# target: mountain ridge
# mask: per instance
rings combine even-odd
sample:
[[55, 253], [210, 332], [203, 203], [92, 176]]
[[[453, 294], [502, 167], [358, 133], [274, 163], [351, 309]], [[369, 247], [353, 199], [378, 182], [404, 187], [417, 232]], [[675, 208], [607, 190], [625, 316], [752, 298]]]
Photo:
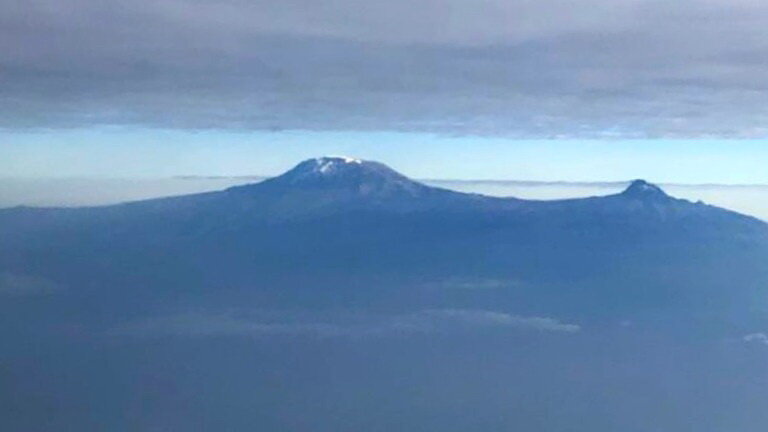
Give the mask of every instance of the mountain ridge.
[[[279, 177], [215, 192], [96, 207], [72, 208], [23, 208], [0, 210], [0, 274], [25, 275], [20, 280], [39, 277], [73, 289], [67, 295], [73, 305], [94, 304], [131, 314], [183, 300], [193, 306], [211, 300], [225, 305], [251, 302], [272, 307], [324, 306], [413, 308], [417, 307], [486, 308], [501, 304], [513, 310], [584, 319], [640, 313], [685, 305], [692, 314], [715, 307], [724, 321], [732, 311], [768, 306], [759, 294], [762, 281], [768, 281], [768, 225], [758, 219], [708, 205], [674, 198], [647, 181], [635, 180], [623, 193], [567, 200], [539, 201], [468, 194], [419, 184], [379, 163], [335, 158], [320, 158], [302, 162]], [[523, 281], [505, 288], [467, 293], [434, 291], [426, 281], [474, 279]]]
[[[234, 186], [223, 190], [140, 200], [114, 204], [78, 207], [47, 207], [19, 206], [0, 210], [6, 214], [11, 209], [36, 211], [33, 209], [63, 210], [92, 209], [124, 207], [153, 207], [161, 211], [163, 207], [194, 206], [239, 199], [256, 201], [265, 195], [273, 194], [271, 202], [283, 202], [275, 211], [284, 211], [290, 201], [296, 201], [289, 206], [312, 208], [312, 201], [322, 202], [321, 207], [328, 209], [335, 205], [373, 206], [382, 209], [390, 208], [405, 211], [410, 207], [420, 211], [430, 207], [458, 210], [463, 205], [482, 205], [486, 207], [511, 210], [524, 208], [528, 210], [554, 208], [579, 203], [609, 202], [619, 200], [641, 203], [645, 206], [702, 206], [687, 200], [671, 197], [660, 187], [645, 180], [638, 179], [631, 182], [622, 192], [597, 196], [546, 200], [524, 199], [509, 196], [501, 197], [462, 192], [428, 185], [411, 179], [382, 163], [343, 156], [325, 156], [304, 160], [280, 175], [257, 182]], [[765, 222], [752, 216], [725, 209], [721, 209], [761, 223]]]
[[224, 190], [142, 200], [103, 206], [61, 208], [53, 207], [38, 208], [26, 206], [0, 210], [0, 216], [23, 212], [30, 214], [57, 213], [76, 219], [78, 214], [103, 214], [128, 212], [167, 214], [197, 212], [231, 218], [238, 213], [264, 220], [270, 219], [283, 220], [299, 217], [305, 219], [348, 211], [367, 211], [405, 213], [422, 212], [466, 213], [479, 212], [486, 218], [526, 218], [525, 214], [546, 218], [556, 213], [558, 219], [575, 221], [616, 224], [616, 218], [629, 220], [636, 216], [643, 218], [642, 224], [654, 219], [665, 223], [671, 220], [710, 220], [713, 224], [729, 219], [768, 229], [768, 223], [751, 216], [709, 205], [668, 196], [659, 186], [640, 179], [634, 180], [622, 192], [598, 196], [550, 200], [535, 200], [510, 197], [498, 197], [455, 191], [427, 185], [411, 179], [380, 162], [335, 156], [328, 156], [304, 160], [281, 175], [258, 182], [231, 187]]

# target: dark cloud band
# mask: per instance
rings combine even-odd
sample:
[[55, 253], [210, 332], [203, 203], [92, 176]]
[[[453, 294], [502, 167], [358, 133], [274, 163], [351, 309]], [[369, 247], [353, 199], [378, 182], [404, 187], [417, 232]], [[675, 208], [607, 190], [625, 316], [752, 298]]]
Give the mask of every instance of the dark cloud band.
[[768, 108], [764, 107], [766, 66], [758, 60], [768, 51], [761, 31], [768, 7], [756, 2], [686, 1], [670, 5], [648, 0], [567, 2], [490, 1], [482, 5], [466, 0], [443, 2], [341, 2], [332, 8], [311, 1], [263, 2], [169, 0], [157, 2], [35, 1], [0, 0], [4, 13], [0, 21], [0, 127], [9, 129], [120, 124], [189, 129], [222, 128], [226, 129], [387, 130], [500, 135], [527, 137], [762, 137], [768, 135]]

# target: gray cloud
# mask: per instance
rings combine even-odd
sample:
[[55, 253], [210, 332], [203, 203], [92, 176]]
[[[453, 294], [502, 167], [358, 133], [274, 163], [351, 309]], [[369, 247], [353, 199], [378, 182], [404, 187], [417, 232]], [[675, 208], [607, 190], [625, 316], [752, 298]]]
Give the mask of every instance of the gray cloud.
[[356, 130], [408, 130], [535, 137], [763, 137], [768, 135], [768, 110], [765, 106], [768, 44], [762, 30], [768, 16], [768, 4], [754, 0], [688, 0], [661, 2], [656, 0], [510, 1], [437, 0], [372, 2], [341, 0], [331, 3], [306, 0], [272, 1], [169, 0], [124, 2], [87, 0], [0, 1], [0, 128], [81, 126], [99, 124], [130, 124], [177, 128]]
[[443, 309], [439, 310], [426, 310], [408, 314], [384, 316], [345, 313], [325, 316], [277, 312], [238, 312], [232, 311], [220, 313], [198, 312], [176, 314], [151, 318], [125, 325], [109, 332], [114, 335], [147, 337], [180, 336], [194, 337], [235, 336], [263, 337], [268, 336], [355, 337], [404, 335], [463, 332], [485, 328], [501, 328], [566, 333], [575, 333], [581, 330], [578, 325], [563, 323], [552, 318], [532, 317], [523, 317], [500, 312], [477, 310]]

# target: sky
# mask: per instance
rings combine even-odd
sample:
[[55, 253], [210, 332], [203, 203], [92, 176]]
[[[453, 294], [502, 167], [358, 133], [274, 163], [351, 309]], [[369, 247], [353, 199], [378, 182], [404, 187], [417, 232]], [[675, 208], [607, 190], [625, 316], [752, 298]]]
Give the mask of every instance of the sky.
[[458, 136], [417, 132], [305, 131], [183, 131], [120, 127], [6, 133], [0, 161], [0, 177], [29, 178], [93, 177], [100, 178], [148, 178], [184, 176], [267, 176], [279, 174], [304, 159], [324, 155], [346, 155], [384, 162], [408, 176], [423, 179], [479, 179], [557, 181], [620, 181], [641, 178], [663, 183], [704, 184], [768, 184], [768, 171], [764, 168], [768, 157], [768, 147], [759, 141], [646, 139], [642, 140], [595, 140], [585, 139], [551, 140], [462, 135]]
[[383, 161], [413, 177], [434, 178], [604, 181], [637, 178], [680, 183], [768, 183], [764, 139], [768, 137], [768, 61], [764, 24], [768, 18], [768, 3], [755, 0], [481, 0], [316, 1], [312, 0], [134, 0], [0, 0], [0, 177], [151, 177], [181, 175], [274, 175], [309, 156], [344, 154]]

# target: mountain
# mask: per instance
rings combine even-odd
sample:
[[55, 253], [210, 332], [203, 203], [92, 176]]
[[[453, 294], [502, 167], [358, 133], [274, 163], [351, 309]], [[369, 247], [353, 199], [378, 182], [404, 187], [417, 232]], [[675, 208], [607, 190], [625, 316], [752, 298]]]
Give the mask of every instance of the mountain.
[[304, 161], [284, 174], [260, 183], [234, 187], [224, 191], [235, 199], [248, 200], [259, 200], [269, 207], [272, 216], [281, 217], [287, 214], [308, 213], [324, 208], [330, 211], [375, 208], [386, 211], [409, 211], [442, 205], [466, 197], [461, 194], [442, 189], [430, 187], [414, 181], [380, 163], [344, 157], [322, 157]]
[[[734, 303], [746, 308], [755, 296], [755, 284], [766, 274], [761, 263], [768, 245], [768, 226], [759, 220], [708, 205], [670, 197], [658, 187], [642, 180], [633, 181], [624, 192], [609, 196], [551, 201], [535, 201], [460, 193], [419, 184], [380, 163], [340, 157], [325, 157], [307, 160], [282, 175], [258, 183], [230, 188], [224, 191], [88, 208], [17, 208], [0, 211], [0, 269], [9, 274], [29, 275], [80, 287], [91, 298], [123, 299], [140, 311], [147, 296], [154, 302], [168, 302], [160, 293], [174, 291], [173, 300], [195, 303], [198, 294], [207, 299], [214, 288], [220, 301], [236, 301], [257, 297], [276, 304], [331, 303], [368, 306], [382, 303], [427, 302], [417, 288], [409, 288], [402, 302], [402, 286], [420, 286], [424, 280], [486, 279], [521, 280], [535, 288], [530, 292], [496, 292], [482, 302], [518, 300], [520, 306], [540, 311], [554, 310], [589, 316], [642, 312], [683, 302], [724, 309]], [[348, 293], [350, 279], [389, 286], [368, 292]], [[325, 282], [335, 292], [305, 291], [306, 278]], [[720, 285], [744, 279], [743, 288], [737, 293]], [[184, 283], [197, 294], [183, 295], [175, 292]], [[640, 292], [633, 286], [645, 284]]]
[[9, 415], [0, 415], [2, 430], [117, 430], [265, 431], [416, 430], [677, 431], [718, 432], [724, 430], [759, 431], [764, 428], [768, 375], [762, 350], [768, 325], [768, 225], [750, 216], [669, 196], [660, 187], [636, 179], [620, 194], [579, 199], [540, 201], [467, 194], [422, 185], [379, 163], [339, 157], [309, 159], [276, 178], [214, 192], [86, 208], [13, 208], [0, 210], [0, 384], [0, 401]]
[[[365, 196], [391, 196], [395, 197], [418, 196], [429, 188], [411, 180], [381, 163], [345, 157], [321, 157], [301, 162], [295, 167], [282, 175], [268, 180], [258, 185], [259, 188], [269, 188], [273, 190], [287, 192], [298, 189], [311, 190], [320, 190], [337, 189], [359, 194]], [[233, 191], [242, 190], [246, 191], [254, 189], [255, 184], [229, 189]]]

